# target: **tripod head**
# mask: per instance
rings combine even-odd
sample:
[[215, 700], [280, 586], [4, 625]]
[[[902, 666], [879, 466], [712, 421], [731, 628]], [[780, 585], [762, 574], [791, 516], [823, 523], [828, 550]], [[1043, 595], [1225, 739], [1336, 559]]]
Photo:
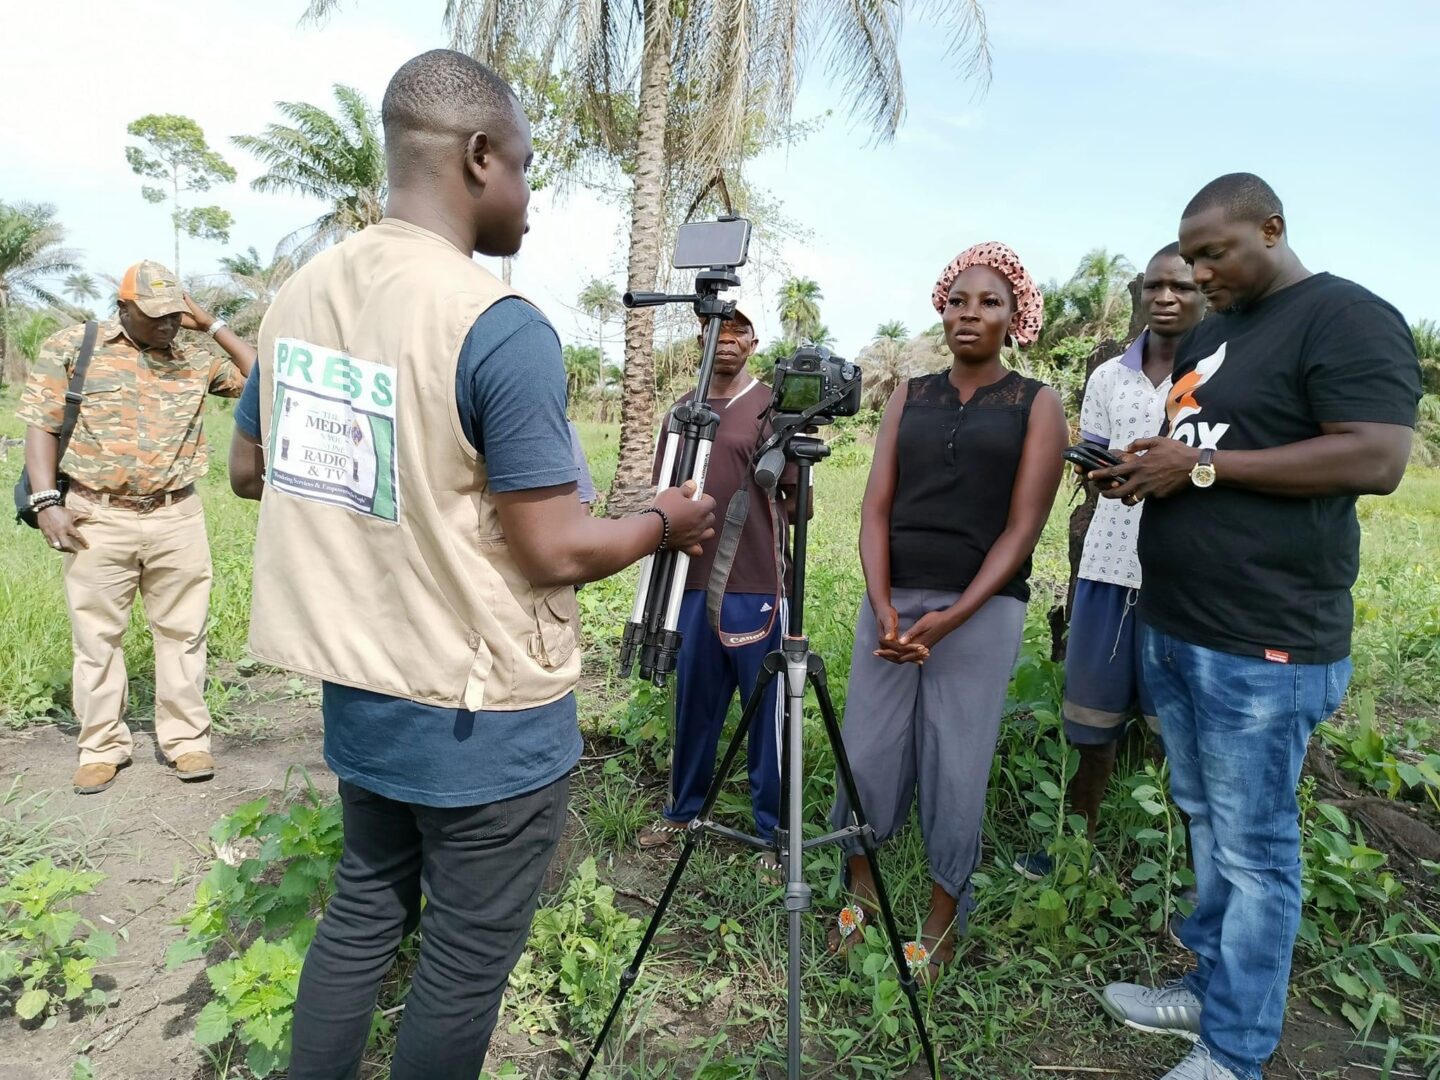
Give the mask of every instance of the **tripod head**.
[[626, 292], [621, 299], [626, 308], [651, 307], [674, 303], [690, 303], [705, 327], [705, 338], [695, 392], [690, 406], [703, 406], [709, 394], [721, 326], [725, 320], [734, 320], [736, 301], [721, 299], [721, 292], [728, 289], [738, 289], [741, 281], [732, 268], [713, 268], [700, 271], [696, 277], [695, 292], [688, 294], [670, 294], [654, 292]]

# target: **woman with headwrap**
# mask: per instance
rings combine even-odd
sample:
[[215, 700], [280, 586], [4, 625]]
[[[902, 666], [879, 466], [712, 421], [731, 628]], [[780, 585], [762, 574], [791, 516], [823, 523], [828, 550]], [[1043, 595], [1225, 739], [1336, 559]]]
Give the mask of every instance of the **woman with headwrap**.
[[[988, 777], [1008, 685], [1023, 633], [1031, 558], [1059, 486], [1067, 429], [1059, 396], [1051, 389], [1003, 366], [1002, 346], [1034, 342], [1042, 322], [1042, 296], [1012, 250], [998, 242], [968, 248], [947, 266], [931, 294], [954, 360], [948, 370], [902, 382], [886, 405], [863, 503], [860, 548], [868, 595], [859, 610], [843, 736], [863, 807], [881, 843], [904, 825], [916, 794], [932, 879], [932, 904], [918, 939], [904, 948], [913, 973], [927, 982], [952, 958], [972, 905], [970, 878], [981, 859], [981, 832]], [[832, 949], [843, 951], [874, 908], [874, 881], [857, 841], [847, 845], [846, 877], [853, 897], [831, 934]], [[842, 792], [832, 813], [837, 828], [851, 823], [851, 810]]]

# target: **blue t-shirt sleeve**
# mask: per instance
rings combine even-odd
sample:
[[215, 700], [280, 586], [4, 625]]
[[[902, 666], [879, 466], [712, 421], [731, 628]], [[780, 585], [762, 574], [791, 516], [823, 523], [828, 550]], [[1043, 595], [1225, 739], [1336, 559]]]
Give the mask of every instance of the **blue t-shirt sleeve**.
[[584, 451], [578, 430], [573, 422], [568, 422], [574, 464], [578, 472], [577, 485], [577, 495], [580, 501], [588, 506], [596, 501], [597, 493]]
[[489, 487], [496, 492], [510, 492], [578, 482], [566, 412], [566, 380], [559, 338], [549, 323], [536, 309], [518, 298], [505, 298], [480, 316], [466, 338], [457, 371], [457, 403], [463, 432], [485, 460]]
[[261, 422], [259, 401], [260, 379], [259, 362], [252, 367], [234, 411], [234, 422], [236, 427], [256, 442], [261, 440], [260, 431]]

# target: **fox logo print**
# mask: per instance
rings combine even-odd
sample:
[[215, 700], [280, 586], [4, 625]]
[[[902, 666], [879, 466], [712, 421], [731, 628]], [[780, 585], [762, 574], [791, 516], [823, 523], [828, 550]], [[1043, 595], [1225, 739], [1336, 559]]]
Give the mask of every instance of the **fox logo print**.
[[1192, 446], [1214, 449], [1230, 425], [1226, 423], [1211, 424], [1190, 418], [1198, 417], [1203, 408], [1196, 396], [1196, 392], [1213, 378], [1225, 361], [1226, 344], [1222, 343], [1214, 353], [1198, 362], [1196, 367], [1176, 381], [1167, 400], [1166, 409], [1171, 437]]

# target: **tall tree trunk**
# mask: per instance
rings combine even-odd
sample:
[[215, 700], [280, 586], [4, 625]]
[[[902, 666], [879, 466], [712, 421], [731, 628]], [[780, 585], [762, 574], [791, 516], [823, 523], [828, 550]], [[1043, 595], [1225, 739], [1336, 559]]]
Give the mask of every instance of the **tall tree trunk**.
[[180, 206], [178, 196], [178, 172], [173, 172], [172, 177], [172, 183], [174, 192], [172, 203], [172, 220], [174, 232], [174, 265], [173, 269], [177, 282], [181, 281], [180, 258], [180, 231], [181, 227]]
[[[653, 291], [657, 278], [663, 205], [664, 155], [671, 60], [671, 16], [664, 0], [643, 0], [644, 37], [637, 122], [637, 155], [629, 243], [627, 288], [632, 291]], [[621, 432], [617, 467], [606, 509], [612, 516], [632, 512], [648, 502], [653, 449], [654, 377], [654, 325], [653, 308], [628, 309], [624, 329], [625, 358], [621, 407]]]
[[18, 385], [23, 380], [23, 373], [10, 372], [9, 342], [10, 336], [10, 311], [9, 292], [7, 287], [0, 285], [0, 389], [8, 382], [14, 382]]

